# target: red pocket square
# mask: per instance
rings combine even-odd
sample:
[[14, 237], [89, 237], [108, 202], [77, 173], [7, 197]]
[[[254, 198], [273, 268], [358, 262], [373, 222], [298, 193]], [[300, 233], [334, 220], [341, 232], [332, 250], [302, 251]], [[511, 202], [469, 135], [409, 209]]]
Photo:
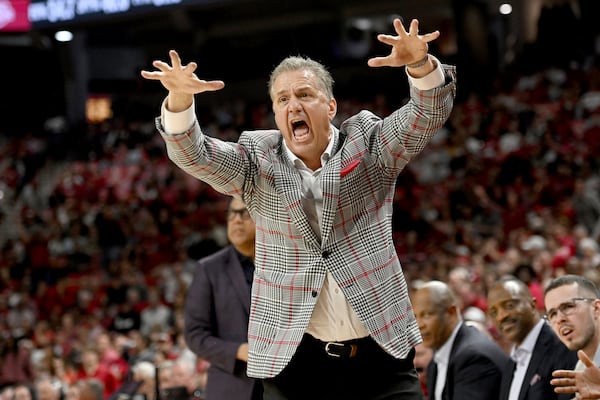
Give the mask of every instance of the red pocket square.
[[340, 176], [343, 177], [352, 171], [359, 165], [361, 161], [360, 159], [356, 159], [343, 168], [342, 168], [340, 172]]

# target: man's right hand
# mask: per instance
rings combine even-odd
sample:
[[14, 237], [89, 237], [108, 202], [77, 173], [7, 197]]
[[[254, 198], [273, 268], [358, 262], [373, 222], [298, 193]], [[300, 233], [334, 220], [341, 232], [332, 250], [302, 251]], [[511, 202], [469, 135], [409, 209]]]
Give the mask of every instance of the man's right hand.
[[178, 54], [175, 50], [170, 50], [169, 54], [171, 61], [171, 65], [163, 61], [157, 60], [152, 63], [159, 71], [151, 71], [141, 70], [142, 77], [149, 80], [159, 80], [161, 83], [169, 92], [166, 106], [169, 111], [174, 112], [180, 112], [190, 107], [193, 102], [193, 96], [203, 92], [221, 90], [224, 86], [224, 82], [219, 80], [209, 81], [199, 79], [195, 73], [197, 65], [194, 61], [182, 66], [181, 60]]
[[237, 359], [246, 362], [248, 361], [248, 351], [249, 347], [248, 343], [242, 343], [238, 348], [236, 356]]

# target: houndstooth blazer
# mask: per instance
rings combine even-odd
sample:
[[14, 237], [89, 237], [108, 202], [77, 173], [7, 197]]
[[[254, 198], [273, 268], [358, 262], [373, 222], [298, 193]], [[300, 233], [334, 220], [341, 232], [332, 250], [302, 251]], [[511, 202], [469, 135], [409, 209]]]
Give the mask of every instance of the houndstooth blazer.
[[166, 143], [168, 156], [181, 169], [212, 186], [217, 191], [243, 200], [256, 224], [256, 255], [248, 337], [249, 347], [248, 375], [257, 378], [274, 377], [285, 367], [295, 352], [307, 327], [327, 272], [331, 273], [354, 310], [370, 334], [383, 349], [395, 357], [404, 358], [421, 339], [408, 295], [407, 286], [392, 238], [392, 203], [396, 179], [408, 162], [421, 151], [449, 117], [456, 92], [454, 66], [443, 65], [447, 81], [438, 88], [422, 91], [410, 86], [410, 102], [383, 119], [368, 111], [362, 111], [340, 124], [334, 153], [321, 170], [323, 209], [320, 241], [312, 229], [302, 207], [300, 175], [283, 150], [282, 136], [278, 130], [247, 131], [242, 133], [237, 143], [225, 142], [203, 134], [197, 122], [186, 132], [179, 134], [166, 134], [159, 116], [156, 121], [158, 129]]

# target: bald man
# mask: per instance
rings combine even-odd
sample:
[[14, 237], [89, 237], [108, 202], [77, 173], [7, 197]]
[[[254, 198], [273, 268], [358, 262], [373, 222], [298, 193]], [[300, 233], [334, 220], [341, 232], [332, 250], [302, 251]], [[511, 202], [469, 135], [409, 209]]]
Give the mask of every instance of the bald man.
[[490, 319], [503, 339], [511, 344], [510, 354], [512, 361], [507, 364], [503, 371], [503, 377], [499, 400], [567, 400], [573, 397], [568, 394], [559, 394], [555, 393], [551, 384], [552, 372], [557, 369], [573, 369], [577, 361], [577, 354], [566, 347], [538, 312], [537, 302], [524, 282], [512, 276], [501, 279], [488, 290], [488, 314]]
[[431, 281], [424, 284], [414, 291], [411, 299], [424, 345], [431, 348], [434, 352], [433, 358], [427, 369], [427, 390], [431, 400], [493, 400], [498, 398], [503, 369], [509, 359], [500, 346], [476, 328], [465, 324], [462, 320], [458, 300], [447, 284], [440, 281]]

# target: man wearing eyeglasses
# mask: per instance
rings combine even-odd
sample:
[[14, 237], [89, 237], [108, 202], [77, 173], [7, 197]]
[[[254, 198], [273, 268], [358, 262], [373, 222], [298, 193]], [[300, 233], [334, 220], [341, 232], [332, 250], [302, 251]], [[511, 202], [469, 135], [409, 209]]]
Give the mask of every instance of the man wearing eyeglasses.
[[248, 341], [248, 328], [251, 288], [254, 270], [255, 244], [255, 225], [242, 201], [234, 198], [230, 201], [226, 214], [227, 224], [227, 235], [230, 245], [200, 260], [187, 295], [185, 307], [185, 336], [188, 347], [198, 356], [210, 362], [205, 393], [206, 400], [257, 400], [262, 399], [262, 385], [260, 380], [247, 377]]
[[[600, 353], [599, 349], [600, 337], [600, 299], [598, 299], [598, 288], [593, 282], [583, 276], [573, 275], [565, 275], [552, 280], [545, 290], [545, 299], [546, 317], [555, 332], [561, 340], [572, 351], [583, 350], [588, 357], [593, 360], [596, 365], [600, 365]], [[575, 370], [585, 369], [582, 362], [578, 360]]]

